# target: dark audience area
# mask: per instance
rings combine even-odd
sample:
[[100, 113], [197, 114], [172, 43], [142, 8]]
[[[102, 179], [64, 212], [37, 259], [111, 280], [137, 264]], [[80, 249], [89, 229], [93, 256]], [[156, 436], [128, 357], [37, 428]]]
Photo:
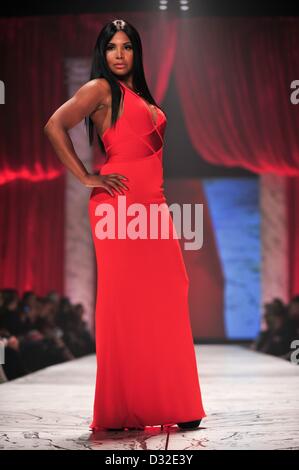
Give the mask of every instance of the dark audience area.
[[84, 309], [82, 304], [71, 304], [69, 297], [62, 297], [53, 290], [44, 297], [37, 296], [33, 291], [26, 291], [20, 299], [16, 289], [0, 289], [0, 344], [4, 358], [4, 363], [0, 364], [0, 382], [12, 380], [43, 368], [87, 355], [95, 352], [95, 343], [84, 317]]
[[280, 298], [274, 298], [272, 302], [264, 304], [263, 325], [259, 334], [255, 340], [251, 345], [251, 349], [268, 354], [282, 358], [297, 364], [299, 363], [299, 295], [295, 295], [287, 305]]
[[[0, 382], [9, 381], [40, 369], [87, 355], [95, 353], [95, 343], [84, 317], [84, 309], [82, 304], [71, 304], [69, 297], [62, 297], [53, 291], [44, 297], [40, 297], [31, 291], [26, 291], [20, 299], [15, 289], [1, 289], [0, 294], [0, 344], [4, 353], [4, 363], [0, 365]], [[299, 364], [299, 294], [290, 300], [289, 304], [285, 304], [278, 298], [274, 298], [273, 301], [265, 304], [261, 330], [257, 337], [251, 344], [250, 349], [272, 355]]]

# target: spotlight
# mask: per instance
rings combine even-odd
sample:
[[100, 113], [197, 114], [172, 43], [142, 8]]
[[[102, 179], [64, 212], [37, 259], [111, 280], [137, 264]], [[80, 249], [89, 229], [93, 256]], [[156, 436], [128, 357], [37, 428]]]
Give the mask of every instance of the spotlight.
[[167, 5], [168, 1], [166, 0], [160, 0], [159, 3], [159, 9], [162, 10], [167, 10], [168, 6]]
[[189, 1], [187, 0], [179, 0], [180, 6], [180, 10], [185, 11], [189, 10]]

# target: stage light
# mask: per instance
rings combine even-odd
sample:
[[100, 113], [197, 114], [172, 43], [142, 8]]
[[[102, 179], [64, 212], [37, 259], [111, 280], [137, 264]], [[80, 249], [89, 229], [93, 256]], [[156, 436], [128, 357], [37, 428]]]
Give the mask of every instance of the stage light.
[[159, 9], [162, 10], [167, 10], [168, 6], [167, 3], [168, 5], [168, 1], [166, 0], [160, 0], [159, 3]]
[[187, 0], [181, 0], [179, 1], [180, 5], [180, 10], [185, 11], [189, 10], [189, 1]]

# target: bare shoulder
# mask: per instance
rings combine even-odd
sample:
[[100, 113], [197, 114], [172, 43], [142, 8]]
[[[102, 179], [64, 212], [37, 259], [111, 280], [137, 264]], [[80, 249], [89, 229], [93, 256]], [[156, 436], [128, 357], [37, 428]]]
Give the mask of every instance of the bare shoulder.
[[111, 93], [110, 86], [109, 82], [104, 78], [97, 78], [89, 81], [84, 84], [78, 91], [81, 95], [86, 94], [93, 96], [97, 101], [104, 102], [108, 99]]
[[78, 123], [83, 120], [84, 117], [89, 116], [99, 109], [106, 108], [109, 104], [111, 97], [110, 84], [105, 78], [99, 78], [88, 81], [81, 86], [70, 99], [61, 105], [48, 120], [54, 123], [54, 121], [60, 125], [65, 129], [70, 129]]
[[102, 107], [105, 108], [110, 105], [111, 99], [111, 92], [110, 85], [107, 79], [103, 78], [97, 78], [89, 81], [82, 85], [76, 92], [72, 99], [77, 108], [81, 108], [83, 114], [85, 112], [85, 116], [89, 116], [95, 112]]
[[93, 79], [85, 84], [91, 88], [93, 88], [98, 89], [104, 92], [107, 91], [111, 92], [110, 91], [110, 85], [107, 79], [102, 77], [103, 78], [97, 78]]

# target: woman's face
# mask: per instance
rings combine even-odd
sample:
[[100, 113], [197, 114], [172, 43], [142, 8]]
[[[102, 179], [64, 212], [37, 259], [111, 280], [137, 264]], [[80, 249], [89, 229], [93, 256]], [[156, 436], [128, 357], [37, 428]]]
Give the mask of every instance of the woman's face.
[[109, 67], [114, 74], [118, 77], [124, 77], [130, 74], [132, 70], [133, 66], [133, 47], [131, 42], [127, 34], [121, 31], [117, 31], [108, 43], [106, 47], [106, 60]]

